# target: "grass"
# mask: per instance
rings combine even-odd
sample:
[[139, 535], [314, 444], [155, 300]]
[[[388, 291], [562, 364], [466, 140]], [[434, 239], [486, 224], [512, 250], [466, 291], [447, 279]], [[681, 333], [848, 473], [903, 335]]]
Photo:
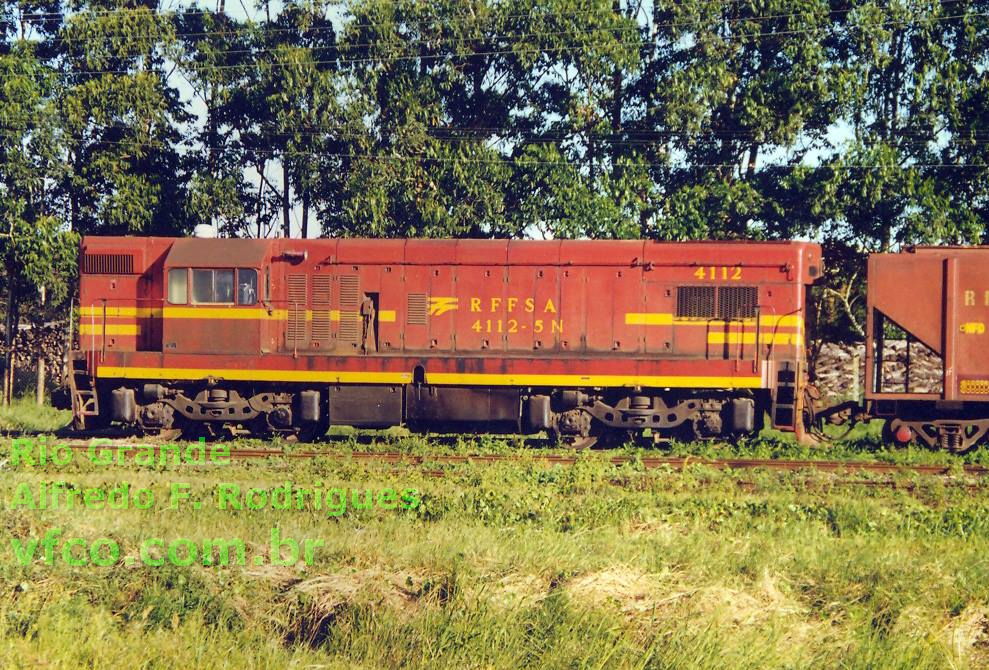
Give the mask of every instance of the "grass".
[[[974, 488], [948, 486], [940, 479], [910, 476], [914, 488], [893, 490], [868, 486], [869, 476], [717, 471], [698, 466], [681, 473], [607, 464], [608, 453], [584, 452], [573, 467], [545, 467], [534, 460], [490, 465], [429, 465], [418, 469], [360, 462], [272, 460], [221, 466], [96, 467], [82, 459], [60, 468], [4, 470], [0, 493], [5, 508], [0, 529], [0, 665], [7, 667], [269, 667], [612, 667], [616, 668], [979, 667], [989, 664], [989, 482], [973, 482]], [[62, 563], [21, 565], [12, 554], [10, 539], [36, 537], [57, 526], [65, 537], [111, 537], [132, 557], [143, 538], [244, 537], [251, 555], [263, 555], [273, 525], [287, 536], [324, 539], [313, 565], [220, 567], [70, 567]], [[212, 502], [217, 481], [264, 487], [321, 483], [356, 489], [417, 488], [423, 503], [414, 510], [353, 510], [334, 518], [319, 510], [219, 510]], [[154, 490], [159, 503], [149, 510], [10, 510], [16, 485], [56, 482], [108, 487], [124, 481]], [[436, 453], [459, 449], [513, 451], [511, 439], [434, 445], [422, 437], [396, 437], [402, 449]], [[169, 484], [186, 481], [202, 508], [168, 509]], [[344, 448], [396, 448], [349, 439]], [[675, 449], [704, 451], [715, 446], [679, 445]]]
[[11, 405], [6, 407], [0, 406], [0, 433], [20, 432], [35, 433], [56, 431], [68, 425], [72, 419], [71, 410], [58, 410], [46, 404], [41, 406], [37, 405], [33, 396], [14, 398]]

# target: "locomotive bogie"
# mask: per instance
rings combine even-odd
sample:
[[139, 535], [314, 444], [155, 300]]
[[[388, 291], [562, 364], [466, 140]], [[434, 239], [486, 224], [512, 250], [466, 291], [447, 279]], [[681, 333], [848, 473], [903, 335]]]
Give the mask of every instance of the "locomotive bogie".
[[740, 437], [758, 432], [770, 403], [767, 395], [705, 392], [680, 392], [640, 389], [630, 393], [592, 389], [542, 389], [443, 387], [425, 385], [389, 386], [276, 387], [168, 385], [150, 383], [110, 389], [110, 421], [154, 435], [182, 432], [187, 436], [226, 433], [317, 437], [331, 425], [376, 428], [404, 425], [416, 432], [546, 433], [557, 438], [603, 435], [631, 437], [649, 430], [654, 439], [702, 439]]

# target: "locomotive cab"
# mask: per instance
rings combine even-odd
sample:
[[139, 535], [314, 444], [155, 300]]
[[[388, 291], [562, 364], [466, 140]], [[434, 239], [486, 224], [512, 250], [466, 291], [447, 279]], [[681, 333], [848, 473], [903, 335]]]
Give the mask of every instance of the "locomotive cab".
[[[259, 281], [268, 266], [266, 246], [254, 240], [186, 239], [176, 241], [164, 261], [163, 278], [167, 286], [163, 309], [162, 351], [170, 353], [207, 354], [221, 354], [232, 351], [261, 353], [264, 323], [268, 310], [262, 306]], [[238, 327], [230, 328], [230, 320], [236, 321]]]

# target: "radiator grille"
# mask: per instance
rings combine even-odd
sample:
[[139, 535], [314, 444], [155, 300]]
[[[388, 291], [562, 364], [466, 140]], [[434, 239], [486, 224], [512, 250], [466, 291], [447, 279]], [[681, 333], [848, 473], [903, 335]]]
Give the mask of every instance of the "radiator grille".
[[426, 294], [419, 293], [408, 294], [407, 301], [407, 321], [408, 325], [425, 325], [428, 312], [428, 299]]
[[313, 276], [312, 297], [312, 313], [311, 336], [312, 340], [324, 345], [330, 341], [331, 323], [330, 313], [332, 290], [332, 277], [327, 275]]
[[680, 318], [715, 318], [715, 286], [682, 286], [677, 288], [677, 311], [676, 316]]
[[288, 319], [286, 329], [286, 338], [289, 343], [295, 345], [305, 344], [306, 308], [306, 294], [307, 276], [299, 274], [288, 275]]
[[82, 261], [82, 272], [85, 274], [134, 274], [134, 256], [131, 254], [115, 254], [111, 253], [103, 254], [96, 254], [84, 253]]
[[340, 276], [339, 281], [340, 297], [339, 301], [340, 311], [340, 320], [339, 335], [341, 340], [356, 346], [360, 337], [361, 325], [359, 294], [359, 276]]
[[758, 299], [758, 288], [753, 286], [718, 287], [718, 318], [727, 320], [751, 318], [755, 318]]
[[676, 317], [681, 318], [694, 318], [732, 320], [754, 318], [757, 312], [758, 298], [758, 287], [750, 286], [682, 286], [677, 288], [677, 308]]

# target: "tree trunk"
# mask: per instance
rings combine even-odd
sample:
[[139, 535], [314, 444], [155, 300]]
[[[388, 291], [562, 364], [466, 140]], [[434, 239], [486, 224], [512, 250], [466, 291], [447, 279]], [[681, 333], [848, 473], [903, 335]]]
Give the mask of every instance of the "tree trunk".
[[266, 167], [266, 161], [262, 161], [257, 170], [260, 177], [259, 181], [258, 192], [256, 200], [257, 205], [256, 218], [256, 224], [257, 232], [256, 237], [260, 239], [264, 237], [262, 220], [263, 206], [262, 197], [264, 192], [265, 178], [264, 171]]
[[283, 192], [282, 196], [283, 200], [282, 204], [283, 214], [283, 235], [286, 239], [291, 237], [290, 218], [290, 188], [288, 167], [285, 161], [283, 161]]
[[38, 353], [37, 362], [37, 375], [36, 398], [36, 404], [40, 406], [44, 405], [45, 397], [45, 381], [46, 365], [43, 351]]
[[[612, 153], [610, 157], [612, 162], [612, 177], [618, 179], [618, 160], [621, 154], [621, 144], [618, 140], [622, 129], [623, 103], [623, 72], [620, 66], [616, 65], [613, 70], [612, 77], [612, 96], [610, 114], [610, 121], [612, 137]], [[613, 0], [612, 10], [618, 17], [622, 14], [619, 0]], [[615, 38], [621, 40], [621, 33], [616, 33]]]
[[11, 355], [7, 372], [7, 378], [5, 381], [5, 389], [4, 406], [11, 406], [14, 395], [14, 385], [16, 369], [16, 363], [15, 358]]
[[73, 307], [75, 298], [71, 298], [69, 303], [67, 319], [66, 336], [64, 354], [62, 360], [62, 384], [66, 383], [68, 375], [72, 373], [73, 359], [73, 343], [74, 345], [73, 329], [74, 325], [73, 320]]
[[2, 395], [2, 405], [9, 406], [12, 396], [14, 359], [13, 352], [13, 343], [16, 330], [15, 318], [16, 298], [16, 287], [12, 277], [8, 287], [8, 301], [5, 328], [5, 336], [4, 373]]
[[[79, 227], [78, 220], [78, 189], [74, 187], [69, 189], [69, 231], [78, 231]], [[78, 167], [76, 164], [77, 159], [75, 153], [70, 156], [70, 162], [73, 166], [72, 174], [77, 175], [79, 172]]]
[[301, 230], [301, 237], [304, 239], [308, 238], [308, 225], [309, 217], [310, 195], [308, 189], [304, 189], [302, 196], [302, 207]]
[[[36, 403], [39, 407], [44, 404], [45, 392], [45, 365], [44, 332], [43, 327], [36, 323], [33, 328], [32, 333], [37, 352], [37, 364]], [[43, 319], [46, 299], [46, 287], [42, 285], [39, 292], [40, 304], [39, 316]]]

